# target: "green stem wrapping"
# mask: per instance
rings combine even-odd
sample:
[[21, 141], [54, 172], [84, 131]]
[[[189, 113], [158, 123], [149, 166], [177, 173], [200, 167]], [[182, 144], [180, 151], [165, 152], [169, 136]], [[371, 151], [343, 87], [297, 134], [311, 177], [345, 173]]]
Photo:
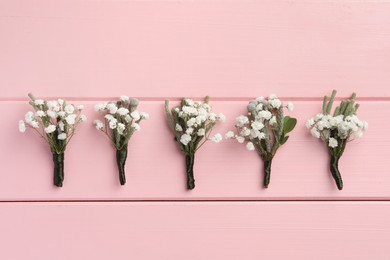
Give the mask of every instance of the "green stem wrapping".
[[268, 186], [270, 182], [271, 169], [272, 159], [270, 160], [265, 160], [264, 158], [263, 162], [264, 160], [264, 187], [267, 188], [268, 188]]
[[58, 187], [62, 187], [63, 186], [64, 174], [64, 153], [59, 154], [53, 153], [54, 171], [54, 185]]
[[330, 166], [330, 170], [334, 179], [339, 190], [342, 190], [343, 188], [343, 182], [341, 176], [341, 175], [338, 168], [338, 164], [340, 157], [335, 156], [331, 155]]
[[116, 150], [116, 156], [117, 164], [119, 172], [119, 176], [120, 184], [123, 185], [126, 183], [125, 170], [125, 165], [127, 157], [128, 151], [126, 146], [120, 150]]
[[191, 189], [191, 190], [195, 188], [194, 171], [193, 172], [194, 163], [194, 159], [195, 155], [186, 155], [186, 163], [187, 181], [187, 189]]

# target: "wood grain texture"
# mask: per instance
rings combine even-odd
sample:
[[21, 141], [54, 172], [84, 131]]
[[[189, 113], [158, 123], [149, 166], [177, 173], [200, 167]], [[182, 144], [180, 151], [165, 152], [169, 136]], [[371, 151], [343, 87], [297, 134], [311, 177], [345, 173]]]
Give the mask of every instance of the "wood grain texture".
[[3, 99], [22, 98], [29, 90], [44, 96], [93, 97], [119, 96], [130, 91], [133, 96], [146, 97], [170, 97], [193, 96], [200, 97], [208, 94], [215, 97], [249, 97], [259, 93], [276, 93], [285, 97], [322, 97], [328, 89], [337, 88], [341, 96], [348, 96], [353, 90], [363, 97], [388, 97], [390, 93], [390, 5], [388, 1], [308, 1], [304, 0], [248, 1], [129, 1], [44, 0], [34, 1], [12, 0], [1, 0], [0, 5], [0, 88], [9, 90], [0, 94]]
[[[84, 125], [80, 125], [65, 154], [65, 179], [63, 188], [57, 188], [52, 185], [53, 165], [48, 146], [31, 130], [23, 135], [17, 131], [17, 122], [29, 108], [28, 102], [0, 102], [0, 116], [7, 127], [0, 128], [2, 168], [0, 175], [0, 199], [4, 201], [13, 200], [260, 200], [277, 199], [289, 200], [336, 199], [351, 200], [368, 199], [390, 199], [390, 181], [387, 148], [390, 144], [390, 138], [383, 132], [389, 122], [383, 121], [390, 109], [390, 102], [379, 102], [363, 101], [359, 110], [359, 116], [369, 122], [369, 129], [362, 138], [349, 144], [340, 162], [340, 169], [346, 186], [342, 192], [338, 191], [328, 169], [329, 159], [325, 145], [311, 136], [309, 131], [304, 126], [307, 119], [321, 110], [321, 102], [313, 101], [295, 102], [295, 111], [289, 114], [298, 117], [298, 124], [286, 145], [279, 150], [273, 162], [270, 188], [262, 189], [262, 162], [256, 153], [247, 151], [245, 146], [232, 140], [225, 140], [219, 144], [209, 143], [197, 152], [195, 167], [196, 188], [192, 191], [186, 191], [184, 157], [180, 152], [167, 125], [163, 107], [163, 101], [141, 101], [139, 109], [150, 113], [150, 120], [143, 122], [141, 131], [136, 133], [130, 141], [128, 158], [126, 166], [127, 183], [123, 188], [119, 184], [114, 149], [107, 138], [95, 129], [92, 123], [99, 114], [93, 110], [94, 101], [78, 101], [74, 104], [83, 103], [86, 107], [86, 113], [89, 119]], [[214, 112], [224, 112], [228, 119], [214, 131], [224, 133], [233, 128], [236, 116], [245, 112], [247, 102], [241, 101], [211, 101]]]
[[272, 260], [289, 259], [312, 260], [344, 259], [365, 260], [369, 259], [386, 260], [390, 258], [388, 243], [390, 239], [390, 224], [387, 217], [390, 213], [390, 202], [353, 203], [349, 202], [303, 202], [223, 203], [219, 202], [197, 203], [170, 203], [0, 203], [0, 212], [2, 219], [0, 226], [2, 247], [0, 258], [14, 260], [37, 259], [43, 260], [54, 259], [60, 260], [77, 259], [135, 259], [139, 260], [164, 259], [177, 259], [196, 260], [200, 259], [249, 260], [268, 259]]

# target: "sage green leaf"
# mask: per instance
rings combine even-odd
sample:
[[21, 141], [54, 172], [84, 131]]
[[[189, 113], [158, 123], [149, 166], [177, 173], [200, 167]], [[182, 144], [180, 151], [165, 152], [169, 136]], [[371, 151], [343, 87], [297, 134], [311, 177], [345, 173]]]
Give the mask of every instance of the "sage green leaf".
[[173, 132], [174, 130], [175, 132], [175, 127], [172, 116], [170, 113], [169, 108], [169, 101], [167, 100], [165, 100], [165, 111], [167, 118], [169, 126]]
[[280, 144], [282, 145], [286, 143], [289, 138], [289, 136], [283, 136], [285, 137], [281, 140]]
[[286, 134], [292, 131], [295, 127], [297, 123], [297, 120], [294, 118], [292, 118], [288, 116], [286, 116], [285, 118], [284, 116], [283, 122], [284, 120], [283, 127], [283, 133]]

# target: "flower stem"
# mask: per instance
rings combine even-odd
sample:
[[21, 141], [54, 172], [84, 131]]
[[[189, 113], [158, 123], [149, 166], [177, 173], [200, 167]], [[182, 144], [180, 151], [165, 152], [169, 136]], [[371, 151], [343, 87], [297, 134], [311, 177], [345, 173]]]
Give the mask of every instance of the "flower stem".
[[267, 188], [268, 188], [268, 186], [270, 182], [271, 169], [272, 159], [268, 160], [264, 159], [264, 187]]
[[193, 173], [194, 161], [194, 154], [190, 155], [186, 155], [186, 163], [187, 181], [187, 189], [193, 189], [195, 188], [194, 171]]
[[343, 188], [343, 182], [341, 176], [341, 175], [338, 168], [338, 164], [340, 157], [331, 155], [330, 166], [330, 170], [334, 179], [339, 190], [342, 190]]
[[54, 171], [54, 185], [58, 187], [62, 187], [63, 186], [64, 174], [64, 153], [56, 154], [58, 153], [53, 153]]
[[127, 145], [122, 148], [123, 149], [117, 150], [116, 151], [116, 156], [117, 164], [119, 172], [119, 176], [120, 184], [123, 185], [126, 183], [125, 172], [125, 165], [127, 157], [128, 150], [127, 149]]

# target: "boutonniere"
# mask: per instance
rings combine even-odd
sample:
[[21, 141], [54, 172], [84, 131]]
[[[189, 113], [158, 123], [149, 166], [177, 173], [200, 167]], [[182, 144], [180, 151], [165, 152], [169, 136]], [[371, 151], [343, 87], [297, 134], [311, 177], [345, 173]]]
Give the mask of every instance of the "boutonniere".
[[97, 129], [105, 134], [109, 138], [116, 149], [116, 158], [119, 174], [120, 185], [124, 185], [126, 183], [125, 172], [125, 166], [128, 150], [128, 143], [133, 134], [141, 129], [139, 124], [142, 120], [150, 118], [148, 114], [144, 112], [141, 113], [137, 111], [137, 107], [140, 101], [134, 98], [130, 99], [126, 96], [121, 96], [119, 101], [110, 101], [112, 102], [97, 104], [94, 109], [101, 112], [104, 117], [104, 123], [100, 120], [95, 120], [94, 123]]
[[340, 172], [338, 166], [339, 160], [343, 153], [348, 142], [361, 137], [368, 127], [368, 123], [360, 119], [355, 115], [359, 107], [359, 104], [355, 103], [356, 95], [354, 92], [351, 98], [343, 101], [341, 103], [334, 111], [333, 116], [331, 114], [332, 107], [336, 94], [336, 90], [333, 90], [331, 97], [325, 96], [323, 102], [322, 113], [317, 114], [315, 117], [309, 119], [306, 124], [307, 128], [311, 130], [311, 134], [315, 137], [320, 139], [326, 143], [330, 154], [330, 170], [339, 190], [342, 190], [343, 184]]
[[237, 134], [230, 130], [225, 136], [226, 139], [235, 139], [240, 143], [246, 143], [246, 148], [250, 151], [257, 151], [264, 163], [264, 179], [263, 184], [266, 189], [270, 182], [271, 167], [272, 161], [279, 147], [286, 143], [289, 137], [287, 134], [293, 130], [297, 122], [296, 119], [288, 116], [284, 116], [283, 108], [285, 107], [290, 111], [292, 111], [294, 107], [292, 103], [288, 103], [286, 107], [275, 95], [270, 95], [268, 99], [266, 98], [260, 97], [249, 102], [247, 106], [248, 114], [237, 117], [235, 126], [237, 131]]
[[23, 133], [26, 131], [26, 126], [36, 131], [49, 145], [53, 155], [54, 169], [54, 185], [58, 187], [62, 187], [64, 178], [64, 153], [69, 142], [75, 133], [77, 124], [86, 120], [86, 116], [81, 114], [83, 107], [82, 105], [76, 106], [72, 104], [68, 104], [66, 100], [60, 99], [51, 101], [47, 101], [40, 99], [35, 99], [32, 94], [27, 94], [31, 99], [29, 103], [36, 112], [31, 111], [27, 112], [24, 120], [19, 120], [19, 131]]
[[173, 139], [177, 142], [180, 149], [185, 155], [186, 162], [187, 184], [187, 189], [194, 189], [195, 185], [194, 174], [194, 165], [195, 153], [209, 140], [210, 140], [216, 143], [220, 142], [222, 138], [221, 134], [217, 133], [212, 137], [210, 137], [212, 131], [218, 121], [224, 121], [225, 117], [222, 113], [218, 114], [213, 113], [210, 105], [209, 104], [209, 97], [206, 97], [204, 103], [198, 101], [196, 102], [190, 99], [183, 98], [179, 106], [169, 109], [169, 101], [165, 100], [165, 109], [170, 129], [173, 131], [175, 138]]

